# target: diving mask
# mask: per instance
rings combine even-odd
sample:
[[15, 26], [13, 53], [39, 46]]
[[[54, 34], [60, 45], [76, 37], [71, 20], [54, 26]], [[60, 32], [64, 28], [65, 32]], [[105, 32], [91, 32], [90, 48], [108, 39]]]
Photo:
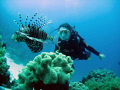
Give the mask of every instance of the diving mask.
[[70, 31], [66, 29], [63, 29], [58, 31], [58, 35], [61, 36], [63, 32], [65, 35], [66, 33], [66, 35], [70, 33]]

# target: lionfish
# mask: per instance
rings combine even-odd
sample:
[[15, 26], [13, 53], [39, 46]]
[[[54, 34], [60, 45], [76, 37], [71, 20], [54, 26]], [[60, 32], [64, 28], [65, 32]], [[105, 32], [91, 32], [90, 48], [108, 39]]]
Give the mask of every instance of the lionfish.
[[46, 43], [46, 40], [48, 40], [52, 41], [53, 39], [53, 37], [48, 35], [45, 31], [44, 33], [44, 30], [42, 30], [43, 27], [48, 24], [52, 22], [51, 20], [47, 21], [46, 22], [47, 18], [46, 17], [42, 17], [44, 16], [42, 15], [35, 20], [33, 22], [33, 20], [37, 14], [37, 11], [32, 18], [30, 20], [28, 24], [27, 25], [28, 17], [29, 17], [27, 14], [25, 24], [24, 26], [21, 19], [21, 15], [19, 12], [19, 22], [21, 23], [18, 23], [15, 19], [14, 22], [19, 26], [19, 30], [15, 32], [12, 36], [12, 39], [17, 42], [25, 42], [32, 52], [40, 52], [43, 48], [43, 43]]

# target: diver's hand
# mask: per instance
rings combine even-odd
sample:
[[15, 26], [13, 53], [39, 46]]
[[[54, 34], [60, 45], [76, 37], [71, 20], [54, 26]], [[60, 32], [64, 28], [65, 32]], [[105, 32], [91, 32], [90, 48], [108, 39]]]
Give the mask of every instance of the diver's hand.
[[59, 54], [59, 50], [57, 50], [54, 52], [58, 55]]
[[99, 54], [99, 59], [101, 60], [105, 58], [105, 55], [103, 54]]

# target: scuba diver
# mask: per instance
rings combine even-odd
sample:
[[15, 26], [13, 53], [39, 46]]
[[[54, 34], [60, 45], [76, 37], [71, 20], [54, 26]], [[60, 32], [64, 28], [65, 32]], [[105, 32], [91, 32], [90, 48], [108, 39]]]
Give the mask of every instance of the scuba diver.
[[[84, 39], [79, 35], [77, 31], [75, 31], [73, 27], [72, 27], [67, 23], [63, 23], [65, 24], [61, 24], [58, 29], [58, 36], [59, 36], [58, 40], [58, 44], [55, 44], [55, 52], [58, 53], [60, 52], [66, 55], [67, 56], [72, 56], [70, 57], [74, 60], [78, 58], [80, 60], [86, 60], [90, 59], [91, 53], [91, 52], [100, 57], [98, 58], [101, 60], [105, 58], [105, 55], [103, 54], [101, 54], [92, 47], [86, 43]], [[86, 49], [89, 51], [84, 50]]]

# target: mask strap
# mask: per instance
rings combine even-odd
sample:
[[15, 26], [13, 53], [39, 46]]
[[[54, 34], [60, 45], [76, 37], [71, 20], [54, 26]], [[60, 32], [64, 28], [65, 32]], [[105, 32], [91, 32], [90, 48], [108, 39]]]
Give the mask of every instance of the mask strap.
[[49, 35], [53, 32], [59, 29], [58, 27], [57, 29], [53, 30], [49, 33]]

